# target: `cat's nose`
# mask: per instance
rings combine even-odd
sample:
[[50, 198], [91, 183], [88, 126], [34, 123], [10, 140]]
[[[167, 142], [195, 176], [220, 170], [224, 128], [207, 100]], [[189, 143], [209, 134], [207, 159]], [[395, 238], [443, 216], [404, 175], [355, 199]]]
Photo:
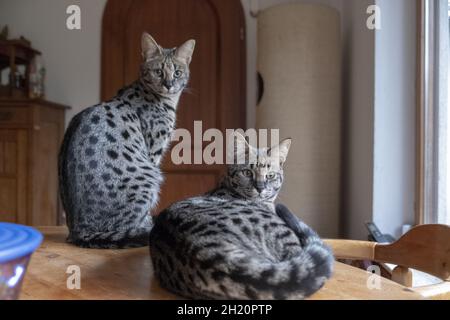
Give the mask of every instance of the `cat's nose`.
[[171, 90], [170, 89], [172, 86], [172, 82], [170, 81], [165, 81], [164, 80], [163, 85], [167, 90]]
[[256, 183], [255, 186], [254, 186], [258, 193], [261, 193], [264, 189], [264, 184], [262, 183]]

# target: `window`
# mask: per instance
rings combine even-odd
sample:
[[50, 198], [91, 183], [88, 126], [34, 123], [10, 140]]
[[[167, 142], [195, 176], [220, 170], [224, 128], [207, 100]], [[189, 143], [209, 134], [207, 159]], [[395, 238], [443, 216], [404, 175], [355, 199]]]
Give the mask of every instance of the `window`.
[[417, 181], [417, 201], [416, 206], [418, 223], [437, 223], [450, 224], [450, 120], [449, 97], [450, 86], [449, 77], [450, 9], [450, 0], [419, 0], [418, 13], [418, 113], [417, 130], [418, 134]]
[[446, 112], [446, 134], [445, 159], [443, 159], [447, 165], [445, 180], [443, 183], [445, 183], [445, 207], [438, 211], [437, 223], [441, 223], [450, 224], [450, 144], [450, 105], [449, 101], [450, 84], [450, 80], [449, 76], [450, 72], [449, 54], [450, 54], [449, 48], [450, 38], [450, 0], [448, 0], [447, 5], [446, 16], [443, 20], [443, 24], [442, 28], [446, 30], [443, 35], [444, 39], [441, 51], [442, 58], [441, 59], [447, 64], [442, 66], [445, 68], [443, 73], [440, 77], [440, 86], [444, 92], [442, 95], [442, 108], [445, 108]]

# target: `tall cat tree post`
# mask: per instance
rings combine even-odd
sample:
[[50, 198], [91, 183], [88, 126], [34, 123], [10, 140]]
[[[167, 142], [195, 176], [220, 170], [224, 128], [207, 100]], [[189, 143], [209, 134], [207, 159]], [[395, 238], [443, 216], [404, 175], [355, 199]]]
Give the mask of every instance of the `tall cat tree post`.
[[271, 7], [258, 13], [258, 70], [262, 79], [264, 91], [257, 109], [257, 128], [280, 128], [280, 138], [292, 137], [292, 144], [285, 170], [285, 183], [279, 199], [301, 218], [325, 237], [337, 237], [339, 232], [339, 217], [341, 193], [340, 187], [341, 171], [341, 45], [340, 14], [333, 8], [321, 5], [295, 4], [287, 4]]

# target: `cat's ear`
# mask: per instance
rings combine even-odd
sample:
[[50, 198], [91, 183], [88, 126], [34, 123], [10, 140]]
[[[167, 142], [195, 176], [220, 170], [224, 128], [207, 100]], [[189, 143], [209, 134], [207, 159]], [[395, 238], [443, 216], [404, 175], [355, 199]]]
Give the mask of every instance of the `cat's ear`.
[[190, 64], [193, 52], [194, 52], [195, 45], [196, 41], [191, 39], [191, 40], [186, 41], [186, 42], [176, 49], [175, 54], [176, 58], [186, 63], [186, 64]]
[[273, 158], [278, 157], [280, 165], [282, 166], [285, 162], [287, 158], [288, 154], [291, 144], [292, 140], [291, 138], [287, 138], [282, 141], [279, 145], [273, 147], [268, 150], [268, 154]]
[[150, 34], [149, 34], [145, 32], [142, 35], [141, 41], [141, 45], [142, 55], [143, 59], [146, 60], [162, 53], [162, 49], [161, 48]]

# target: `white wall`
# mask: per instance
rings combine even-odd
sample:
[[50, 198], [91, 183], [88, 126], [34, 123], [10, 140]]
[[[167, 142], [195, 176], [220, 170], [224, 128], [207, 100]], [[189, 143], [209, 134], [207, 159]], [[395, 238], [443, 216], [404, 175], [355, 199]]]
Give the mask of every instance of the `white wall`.
[[[72, 106], [72, 110], [67, 113], [67, 120], [84, 108], [99, 102], [100, 96], [100, 63], [101, 25], [103, 10], [106, 0], [38, 0], [1, 0], [0, 5], [0, 25], [8, 24], [12, 37], [24, 36], [30, 40], [36, 49], [42, 51], [47, 70], [46, 89], [47, 99], [53, 101]], [[72, 4], [78, 4], [82, 10], [82, 31], [69, 31], [66, 27], [66, 8]]]
[[382, 29], [376, 32], [375, 41], [375, 85], [374, 172], [373, 219], [382, 230], [398, 237], [401, 233], [401, 224], [414, 224], [415, 178], [415, 112], [416, 108], [415, 99], [416, 59], [416, 10], [409, 0], [378, 0], [376, 4], [380, 6], [382, 14]]
[[375, 3], [381, 8], [381, 30], [371, 31], [366, 26], [367, 14], [365, 9], [375, 1], [363, 0], [345, 0], [344, 5], [344, 82], [346, 86], [344, 90], [344, 125], [346, 129], [344, 136], [344, 175], [343, 236], [355, 239], [365, 239], [367, 234], [363, 224], [368, 221], [375, 221], [382, 231], [396, 236], [400, 235], [402, 224], [414, 224], [415, 174], [415, 82], [416, 15], [415, 6], [408, 0], [379, 0]]
[[373, 119], [374, 97], [374, 32], [369, 30], [366, 26], [366, 8], [374, 2], [367, 0], [345, 0], [343, 5], [344, 17], [344, 104], [344, 120], [343, 183], [342, 228], [343, 235], [348, 238], [363, 239], [368, 235], [363, 223], [372, 220], [373, 168]]

